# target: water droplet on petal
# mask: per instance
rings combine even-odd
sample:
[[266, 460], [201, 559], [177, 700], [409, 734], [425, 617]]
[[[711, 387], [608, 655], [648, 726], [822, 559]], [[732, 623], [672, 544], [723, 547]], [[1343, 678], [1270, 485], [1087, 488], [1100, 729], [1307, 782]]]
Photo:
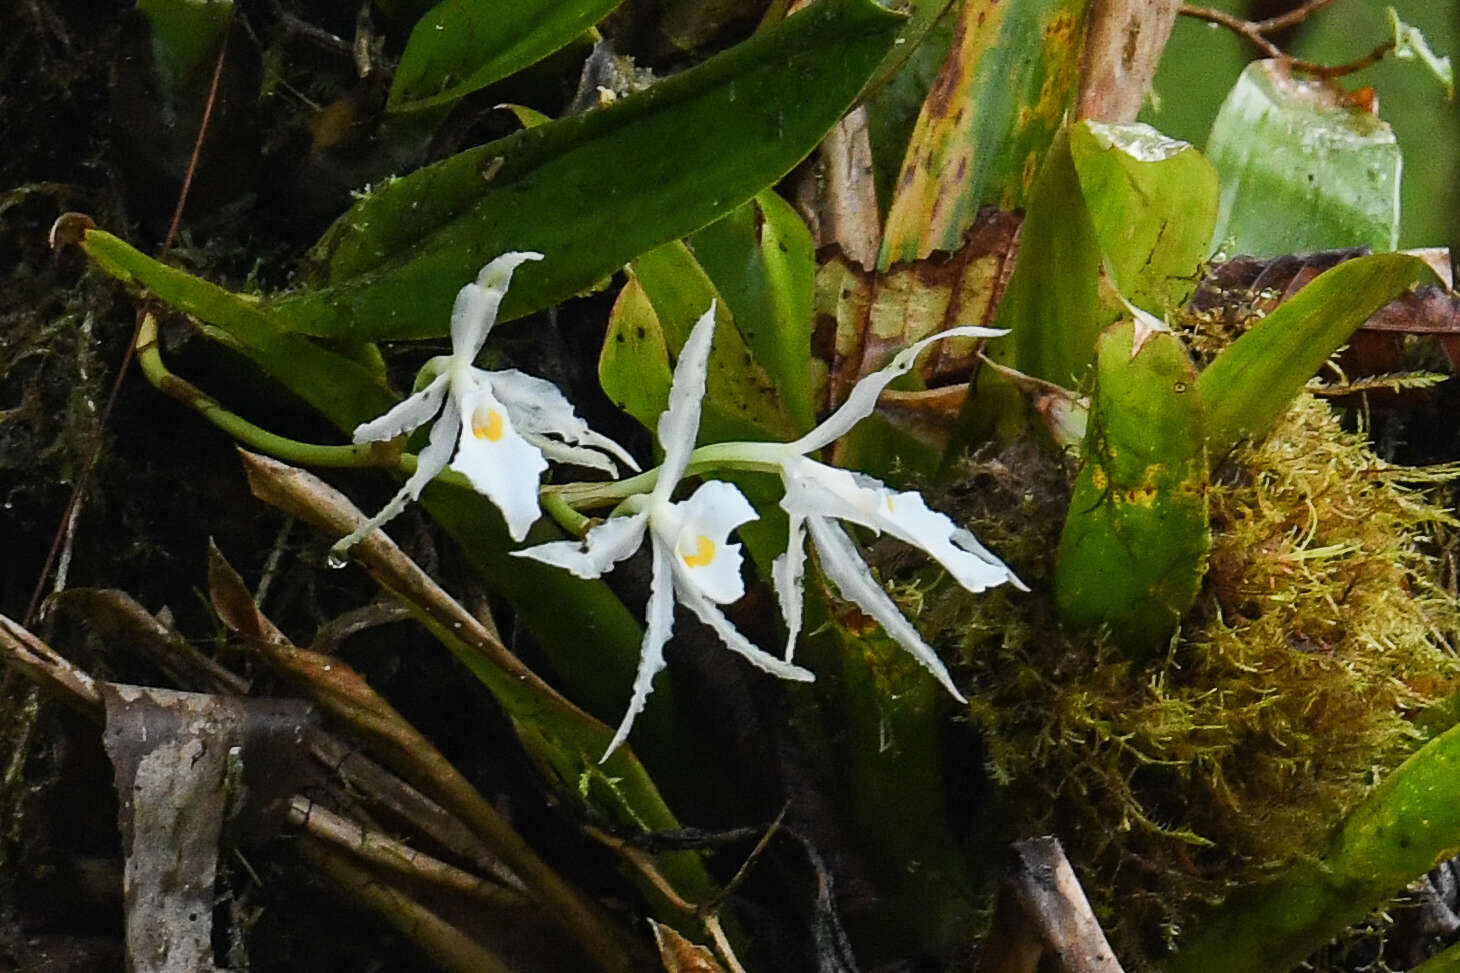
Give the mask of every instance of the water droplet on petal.
[[344, 555], [333, 550], [328, 553], [326, 560], [326, 564], [329, 568], [338, 570], [347, 566], [348, 560]]

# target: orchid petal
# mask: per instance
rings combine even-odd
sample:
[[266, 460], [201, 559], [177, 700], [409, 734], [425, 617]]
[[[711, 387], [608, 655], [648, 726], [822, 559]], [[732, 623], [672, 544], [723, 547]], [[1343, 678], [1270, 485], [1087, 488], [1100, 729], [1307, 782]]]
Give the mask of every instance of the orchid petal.
[[529, 528], [541, 516], [538, 498], [540, 475], [548, 467], [542, 452], [525, 440], [513, 427], [504, 406], [494, 396], [488, 373], [467, 368], [468, 377], [456, 377], [453, 382], [453, 395], [460, 423], [460, 441], [451, 468], [465, 475], [477, 491], [487, 496], [501, 511], [514, 541], [523, 541]]
[[[726, 646], [760, 669], [780, 678], [801, 682], [811, 682], [816, 678], [809, 670], [778, 658], [758, 648], [733, 626], [720, 610], [686, 577], [686, 572], [674, 561], [675, 589], [679, 601], [693, 612], [700, 620], [713, 629]], [[661, 546], [656, 544], [656, 550], [662, 550]]]
[[774, 560], [772, 567], [772, 580], [788, 633], [784, 657], [788, 663], [793, 658], [796, 641], [803, 624], [803, 591], [805, 559], [805, 517], [791, 513], [788, 544], [785, 552]]
[[757, 518], [756, 511], [736, 486], [723, 481], [710, 481], [703, 484], [685, 501], [656, 508], [651, 520], [656, 535], [674, 554], [676, 571], [696, 590], [716, 603], [725, 604], [739, 599], [745, 592], [740, 572], [742, 559], [740, 545], [729, 542], [729, 533], [741, 525]]
[[963, 588], [976, 593], [1006, 582], [1024, 588], [1015, 575], [968, 531], [958, 527], [945, 514], [929, 509], [920, 494], [910, 491], [898, 493], [876, 479], [800, 457], [793, 457], [782, 461], [787, 490], [781, 506], [793, 515], [827, 517], [856, 523], [880, 533], [885, 532], [930, 554]]
[[668, 405], [658, 422], [658, 439], [664, 451], [664, 460], [652, 495], [657, 500], [667, 500], [686, 470], [699, 428], [702, 400], [705, 394], [709, 357], [715, 325], [716, 302], [712, 301], [708, 310], [699, 318], [683, 346], [675, 367]]
[[612, 460], [597, 450], [582, 446], [572, 446], [531, 432], [521, 431], [524, 439], [534, 446], [552, 463], [573, 465], [602, 471], [614, 476], [618, 471]]
[[515, 269], [525, 262], [543, 260], [542, 253], [513, 251], [501, 255], [484, 266], [475, 281], [464, 286], [458, 293], [453, 306], [451, 332], [453, 356], [467, 363], [474, 361], [484, 344], [488, 333], [496, 320], [501, 301], [508, 288]]
[[515, 556], [525, 557], [568, 570], [579, 578], [592, 579], [600, 577], [615, 564], [631, 555], [640, 547], [648, 521], [648, 512], [643, 512], [632, 516], [611, 518], [589, 530], [583, 541], [561, 541], [545, 543], [511, 553]]
[[789, 447], [791, 451], [804, 454], [821, 449], [847, 433], [860, 421], [874, 413], [880, 395], [889, 384], [911, 370], [922, 350], [932, 343], [954, 337], [996, 337], [1004, 335], [1008, 331], [975, 326], [961, 326], [949, 329], [927, 337], [907, 347], [897, 354], [889, 364], [859, 380], [840, 407], [823, 422]]
[[896, 492], [885, 488], [876, 526], [891, 535], [923, 550], [938, 562], [964, 589], [977, 593], [1009, 581], [1022, 588], [1022, 584], [1006, 566], [978, 543], [971, 533], [958, 527], [943, 513], [929, 509], [921, 495], [915, 492]]
[[446, 467], [455, 444], [458, 420], [454, 412], [447, 411], [432, 427], [426, 446], [418, 456], [416, 469], [403, 486], [382, 509], [332, 546], [331, 556], [338, 558], [366, 536], [401, 513], [409, 502], [418, 498], [424, 487]]
[[636, 716], [642, 711], [652, 690], [653, 678], [665, 667], [664, 648], [672, 633], [674, 604], [674, 575], [669, 552], [656, 544], [653, 548], [653, 556], [650, 595], [646, 611], [646, 624], [639, 663], [628, 708], [600, 762], [606, 761], [629, 734]]
[[821, 517], [809, 517], [808, 524], [812, 539], [819, 552], [823, 571], [836, 586], [841, 594], [882, 625], [888, 635], [918, 660], [958, 701], [966, 703], [966, 698], [958, 691], [942, 661], [924, 641], [913, 625], [905, 618], [887, 593], [877, 581], [842, 528]]
[[[576, 415], [572, 405], [555, 385], [548, 381], [513, 369], [490, 372], [494, 393], [507, 409], [516, 428], [525, 435], [543, 436], [549, 434], [557, 436], [569, 444], [593, 447], [613, 455], [631, 469], [638, 472], [639, 467], [630, 454], [615, 441], [592, 430], [585, 421]], [[585, 462], [581, 458], [568, 461], [616, 473], [615, 467], [600, 462]]]
[[380, 417], [357, 426], [353, 433], [353, 442], [357, 444], [388, 441], [402, 434], [419, 428], [440, 412], [448, 387], [448, 376], [442, 373], [423, 389], [402, 400]]

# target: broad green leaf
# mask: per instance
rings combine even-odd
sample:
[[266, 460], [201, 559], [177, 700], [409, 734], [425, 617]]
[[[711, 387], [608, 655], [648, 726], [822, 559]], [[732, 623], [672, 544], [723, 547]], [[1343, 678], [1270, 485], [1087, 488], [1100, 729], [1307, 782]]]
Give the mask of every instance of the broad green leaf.
[[[1162, 973], [1262, 973], [1291, 969], [1349, 926], [1369, 915], [1416, 878], [1460, 852], [1460, 802], [1454, 801], [1454, 783], [1460, 773], [1460, 727], [1453, 728], [1426, 744], [1387, 777], [1342, 823], [1317, 855], [1304, 857], [1269, 882], [1239, 891], [1191, 936], [1174, 956], [1161, 963]], [[1435, 964], [1435, 970], [1456, 969], [1455, 957]]]
[[1346, 261], [1321, 274], [1227, 348], [1201, 373], [1200, 388], [1207, 411], [1207, 443], [1213, 461], [1219, 460], [1244, 437], [1262, 433], [1323, 364], [1369, 316], [1416, 284], [1435, 282], [1434, 273], [1421, 258], [1399, 254], [1379, 254]]
[[396, 397], [376, 380], [376, 370], [356, 360], [327, 349], [308, 338], [282, 332], [272, 322], [256, 298], [238, 294], [164, 264], [140, 252], [122, 240], [100, 229], [86, 230], [81, 245], [87, 254], [111, 275], [123, 281], [144, 284], [156, 297], [209, 324], [208, 335], [256, 361], [267, 373], [340, 428], [347, 430], [360, 422], [380, 414], [394, 404]]
[[798, 214], [773, 191], [766, 191], [725, 217], [699, 231], [689, 241], [692, 251], [733, 313], [743, 339], [772, 378], [787, 409], [803, 432], [815, 423], [811, 368], [811, 326], [816, 265], [813, 238]]
[[1036, 184], [1021, 234], [1015, 267], [998, 316], [998, 325], [1013, 330], [1012, 341], [992, 345], [993, 356], [1028, 375], [1071, 388], [1077, 387], [1093, 357], [1096, 336], [1125, 312], [1117, 296], [1102, 287], [1103, 268], [1109, 268], [1120, 291], [1137, 305], [1160, 316], [1189, 297], [1204, 259], [1216, 213], [1216, 180], [1212, 168], [1194, 149], [1139, 123], [1108, 125], [1086, 121], [1075, 125], [1055, 140]]
[[548, 259], [521, 269], [502, 308], [506, 320], [566, 299], [604, 279], [639, 254], [692, 232], [731, 211], [780, 178], [808, 153], [856, 96], [887, 50], [902, 20], [868, 0], [824, 0], [781, 24], [673, 78], [595, 111], [556, 120], [465, 152], [381, 186], [339, 219], [313, 253], [329, 283], [269, 302], [267, 308], [286, 329], [328, 336], [416, 338], [444, 335], [454, 294], [488, 260], [505, 250], [539, 250]]
[[1217, 172], [1210, 162], [1187, 143], [1166, 137], [1150, 126], [1138, 123], [1114, 124], [1086, 121], [1070, 129], [1070, 149], [1084, 199], [1117, 289], [1132, 303], [1160, 317], [1168, 310], [1184, 305], [1195, 289], [1200, 264], [1209, 256], [1208, 249], [1217, 218], [1219, 195]]
[[1076, 97], [1086, 5], [1082, 0], [1027, 0], [1017, 3], [971, 0], [963, 5], [953, 45], [918, 119], [889, 211], [879, 264], [884, 269], [896, 261], [921, 258], [938, 249], [954, 250], [984, 204], [1008, 211], [1025, 205], [1045, 154]]
[[1111, 327], [1099, 340], [1096, 384], [1083, 457], [1060, 542], [1055, 577], [1055, 603], [1063, 624], [1082, 631], [1107, 626], [1112, 636], [1134, 654], [1149, 654], [1170, 638], [1195, 597], [1205, 571], [1210, 539], [1208, 515], [1208, 473], [1202, 405], [1194, 368], [1180, 340], [1170, 332], [1147, 333], [1134, 351], [1136, 326], [1128, 322]]
[[1375, 115], [1340, 101], [1336, 89], [1320, 81], [1297, 81], [1280, 65], [1269, 60], [1249, 64], [1228, 96], [1212, 126], [1206, 152], [1221, 176], [1222, 191], [1217, 243], [1230, 252], [1265, 256], [1360, 245], [1379, 251], [1394, 250], [1398, 242], [1401, 154], [1390, 127]]
[[[630, 265], [631, 281], [641, 287], [670, 354], [677, 356], [694, 324], [713, 300], [718, 302], [715, 337], [711, 350], [699, 437], [699, 444], [740, 440], [793, 440], [801, 431], [786, 411], [774, 382], [757, 360], [737, 327], [737, 318], [684, 243], [675, 242], [643, 254]], [[788, 524], [779, 504], [780, 485], [777, 479], [760, 474], [727, 474], [721, 477], [737, 485], [758, 510], [761, 516], [737, 531], [763, 576], [769, 577], [770, 564], [785, 548]], [[616, 363], [626, 371], [630, 365], [623, 354]], [[630, 379], [627, 373], [614, 378], [613, 385]], [[640, 350], [653, 356], [652, 346], [640, 345]], [[658, 413], [646, 425], [655, 430]]]
[[739, 329], [738, 318], [684, 243], [674, 242], [642, 254], [630, 266], [630, 271], [643, 290], [657, 318], [667, 350], [676, 357], [695, 322], [702, 316], [712, 301], [718, 301], [717, 326], [710, 356], [700, 438], [702, 443], [742, 439], [787, 441], [797, 438], [800, 429], [785, 409], [776, 383], [755, 356]]
[[672, 379], [669, 356], [659, 319], [640, 281], [631, 277], [620, 293], [611, 312], [597, 367], [601, 387], [617, 407], [632, 416], [649, 430], [654, 430], [659, 416], [667, 408]]
[[418, 111], [448, 104], [528, 66], [572, 41], [617, 6], [620, 0], [443, 0], [422, 17], [413, 30], [398, 65], [387, 103], [387, 112]]

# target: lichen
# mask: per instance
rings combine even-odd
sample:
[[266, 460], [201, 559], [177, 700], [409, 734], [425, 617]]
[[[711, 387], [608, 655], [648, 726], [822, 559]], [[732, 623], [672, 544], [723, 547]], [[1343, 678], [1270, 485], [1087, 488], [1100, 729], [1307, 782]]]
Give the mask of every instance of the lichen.
[[1460, 472], [1453, 468], [1403, 468], [1380, 461], [1361, 433], [1346, 432], [1330, 406], [1304, 394], [1261, 442], [1242, 447], [1218, 467], [1211, 497], [1213, 540], [1209, 572], [1197, 603], [1164, 657], [1137, 665], [1107, 640], [1069, 637], [1055, 620], [1048, 595], [1053, 556], [1068, 496], [1060, 463], [1029, 443], [971, 461], [962, 485], [943, 499], [1035, 589], [1030, 596], [1002, 590], [975, 596], [941, 585], [925, 596], [922, 626], [962, 643], [972, 722], [981, 734], [987, 769], [1006, 811], [1031, 832], [1048, 830], [1064, 841], [1124, 953], [1134, 959], [1159, 953], [1162, 930], [1174, 930], [1200, 905], [1301, 855], [1421, 739], [1411, 718], [1460, 686], [1460, 664], [1452, 647], [1460, 612], [1442, 584], [1441, 552], [1457, 522], [1433, 494]]

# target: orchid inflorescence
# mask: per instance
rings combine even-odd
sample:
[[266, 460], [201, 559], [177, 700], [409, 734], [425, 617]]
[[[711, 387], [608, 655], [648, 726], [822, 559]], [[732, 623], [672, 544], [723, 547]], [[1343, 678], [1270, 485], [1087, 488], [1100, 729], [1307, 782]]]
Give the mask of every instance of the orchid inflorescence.
[[[885, 367], [860, 380], [837, 411], [795, 442], [718, 443], [695, 449], [716, 317], [713, 301], [692, 329], [675, 366], [669, 400], [656, 428], [665, 459], [658, 469], [607, 485], [597, 498], [621, 499], [613, 514], [578, 539], [543, 543], [513, 553], [596, 579], [650, 541], [652, 569], [644, 639], [630, 703], [604, 758], [622, 744], [652, 690], [672, 630], [675, 601], [683, 605], [710, 627], [726, 646], [759, 668], [785, 679], [811, 682], [814, 674], [792, 661], [801, 629], [806, 538], [811, 537], [823, 572], [842, 595], [883, 626], [889, 636], [916, 658], [957, 700], [965, 701], [944, 665], [878, 582], [840, 521], [888, 534], [927, 552], [964, 588], [975, 593], [1006, 582], [1024, 588], [1014, 574], [969, 532], [927, 506], [918, 492], [896, 492], [876, 479], [809, 458], [871, 415], [884, 388], [912, 368], [918, 355], [931, 343], [953, 337], [994, 337], [1005, 332], [975, 326], [954, 327], [909, 345]], [[452, 318], [452, 354], [429, 360], [418, 379], [419, 391], [354, 432], [355, 443], [386, 441], [435, 420], [413, 475], [387, 506], [334, 546], [336, 556], [396, 515], [449, 465], [499, 508], [514, 540], [521, 541], [541, 514], [540, 479], [550, 460], [618, 473], [614, 460], [638, 471], [626, 449], [590, 429], [552, 383], [513, 370], [489, 372], [474, 366], [516, 268], [543, 255], [511, 251], [493, 260], [457, 295]], [[773, 563], [772, 580], [789, 635], [781, 658], [758, 648], [731, 624], [719, 608], [744, 596], [741, 549], [729, 535], [759, 516], [739, 488], [724, 480], [706, 479], [683, 501], [671, 498], [693, 465], [696, 472], [731, 467], [780, 475], [785, 491], [781, 504], [791, 522], [787, 548]]]

